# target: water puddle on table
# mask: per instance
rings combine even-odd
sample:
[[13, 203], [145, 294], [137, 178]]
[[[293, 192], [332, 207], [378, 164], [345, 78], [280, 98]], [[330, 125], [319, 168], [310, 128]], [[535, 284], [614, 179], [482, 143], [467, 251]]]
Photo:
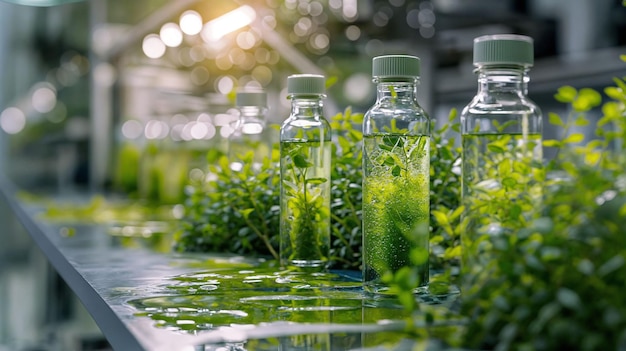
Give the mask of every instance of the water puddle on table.
[[[405, 325], [408, 320], [415, 322], [415, 315], [406, 310], [393, 298], [374, 298], [363, 293], [360, 275], [350, 272], [303, 272], [279, 270], [274, 267], [244, 267], [240, 264], [234, 264], [232, 268], [220, 263], [220, 268], [172, 277], [161, 289], [162, 295], [132, 300], [127, 302], [138, 310], [136, 316], [152, 318], [156, 327], [181, 332], [201, 335], [211, 331], [216, 332], [203, 339], [207, 351], [214, 349], [207, 345], [222, 345], [224, 350], [285, 350], [289, 349], [308, 350], [344, 350], [411, 341], [415, 333], [408, 333]], [[425, 307], [435, 312], [445, 308], [436, 303]]]

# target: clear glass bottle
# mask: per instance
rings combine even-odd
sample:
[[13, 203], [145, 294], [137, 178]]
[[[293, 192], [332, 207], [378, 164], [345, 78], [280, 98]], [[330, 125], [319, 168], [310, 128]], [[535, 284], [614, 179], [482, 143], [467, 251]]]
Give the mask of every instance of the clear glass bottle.
[[408, 267], [420, 288], [428, 284], [430, 185], [430, 118], [417, 102], [416, 91], [420, 74], [420, 61], [418, 57], [403, 55], [387, 55], [373, 58], [373, 80], [377, 85], [377, 102], [365, 113], [363, 125], [364, 144], [363, 161], [363, 271], [364, 287], [367, 292], [380, 294], [393, 293], [382, 280], [384, 274]]
[[229, 137], [228, 142], [228, 155], [230, 166], [233, 171], [241, 171], [246, 163], [249, 162], [254, 171], [258, 171], [266, 158], [271, 157], [271, 151], [272, 137], [269, 128], [266, 127], [267, 101], [267, 94], [262, 91], [239, 91], [236, 95], [236, 105], [240, 114], [238, 119], [233, 126], [233, 131]]
[[527, 97], [528, 72], [534, 61], [532, 37], [506, 34], [477, 37], [474, 41], [474, 63], [478, 77], [478, 93], [461, 113], [462, 144], [462, 202], [465, 207], [462, 221], [465, 227], [461, 237], [463, 272], [468, 273], [488, 275], [489, 249], [491, 245], [488, 238], [509, 233], [538, 207], [541, 195], [541, 181], [543, 177], [542, 156], [542, 115], [538, 106]]
[[291, 113], [282, 125], [280, 131], [280, 161], [281, 173], [280, 220], [280, 254], [281, 266], [320, 269], [324, 269], [328, 264], [330, 245], [331, 131], [330, 125], [324, 117], [323, 108], [323, 98], [325, 98], [325, 77], [320, 75], [293, 75], [288, 77], [288, 94], [291, 100]]

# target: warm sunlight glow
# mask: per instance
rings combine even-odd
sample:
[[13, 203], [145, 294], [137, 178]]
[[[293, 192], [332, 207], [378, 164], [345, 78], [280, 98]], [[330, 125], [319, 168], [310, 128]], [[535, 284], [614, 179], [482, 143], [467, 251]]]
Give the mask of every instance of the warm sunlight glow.
[[217, 41], [226, 35], [250, 24], [256, 17], [256, 13], [254, 9], [248, 5], [244, 5], [215, 19], [210, 21], [205, 24], [201, 34], [203, 39], [207, 42], [212, 42]]

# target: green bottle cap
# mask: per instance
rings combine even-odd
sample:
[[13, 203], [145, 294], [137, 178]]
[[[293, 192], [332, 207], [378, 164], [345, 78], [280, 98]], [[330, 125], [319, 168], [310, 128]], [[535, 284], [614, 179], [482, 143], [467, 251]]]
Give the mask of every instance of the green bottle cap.
[[304, 95], [325, 94], [325, 77], [321, 75], [309, 74], [298, 74], [289, 76], [287, 82], [287, 90], [289, 95], [295, 94], [298, 95]]
[[418, 57], [406, 55], [386, 55], [384, 56], [374, 57], [372, 63], [372, 76], [380, 78], [389, 78], [396, 77], [401, 78], [416, 77], [420, 77], [420, 60]]
[[266, 92], [260, 91], [241, 91], [236, 93], [236, 106], [254, 106], [267, 107], [267, 96]]
[[473, 59], [474, 65], [489, 64], [515, 64], [527, 66], [533, 66], [534, 60], [533, 39], [527, 36], [510, 34], [500, 34], [498, 35], [491, 35], [481, 36], [474, 39], [473, 54]]

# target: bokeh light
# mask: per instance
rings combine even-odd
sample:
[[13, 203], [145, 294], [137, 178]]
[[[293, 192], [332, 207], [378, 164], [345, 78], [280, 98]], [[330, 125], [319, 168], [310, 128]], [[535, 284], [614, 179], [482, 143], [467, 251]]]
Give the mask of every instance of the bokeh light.
[[384, 53], [384, 43], [381, 41], [377, 39], [371, 39], [373, 40], [369, 40], [365, 46], [365, 51], [368, 56], [372, 57], [380, 55]]
[[351, 25], [346, 28], [345, 33], [346, 37], [351, 41], [355, 41], [359, 39], [361, 35], [361, 31], [359, 27], [355, 25]]
[[17, 134], [23, 130], [26, 124], [26, 117], [23, 112], [19, 109], [15, 107], [9, 107], [4, 110], [0, 115], [0, 126], [6, 133], [11, 134]]
[[53, 110], [56, 104], [57, 100], [56, 91], [51, 85], [47, 84], [40, 84], [35, 87], [32, 96], [32, 105], [35, 110], [40, 113], [47, 113]]
[[164, 55], [166, 50], [166, 46], [161, 39], [159, 35], [153, 34], [149, 34], [143, 39], [142, 48], [145, 55], [150, 58], [154, 59], [158, 59]]
[[201, 15], [197, 12], [192, 10], [188, 10], [183, 13], [180, 17], [180, 21], [179, 22], [182, 32], [188, 35], [195, 35], [200, 33], [203, 27], [203, 23]]
[[169, 133], [169, 126], [165, 122], [157, 120], [151, 120], [146, 123], [144, 132], [146, 139], [162, 139], [166, 137]]
[[232, 91], [234, 88], [234, 82], [232, 78], [228, 76], [221, 76], [217, 81], [217, 87], [216, 87], [218, 92], [225, 95]]
[[121, 129], [122, 135], [127, 139], [132, 140], [140, 138], [143, 133], [143, 127], [141, 123], [139, 121], [135, 120], [128, 120], [123, 123]]
[[269, 67], [262, 65], [257, 65], [252, 71], [252, 75], [254, 79], [260, 83], [261, 85], [266, 86], [272, 81], [273, 75], [272, 71]]
[[357, 4], [357, 0], [343, 0], [342, 7], [342, 12], [343, 18], [347, 21], [353, 21], [357, 19], [358, 11]]
[[171, 47], [177, 47], [182, 44], [183, 38], [183, 34], [179, 26], [175, 23], [165, 23], [161, 28], [160, 33], [160, 37], [162, 41], [166, 46]]
[[199, 45], [195, 45], [190, 49], [189, 54], [190, 58], [195, 62], [199, 62], [203, 61], [206, 57], [205, 53], [204, 46]]
[[253, 48], [257, 43], [257, 39], [255, 35], [251, 32], [249, 31], [243, 31], [237, 35], [236, 42], [238, 46], [242, 49], [247, 50]]
[[200, 86], [205, 84], [208, 82], [210, 75], [208, 69], [202, 66], [198, 66], [193, 69], [190, 74], [191, 74], [191, 80], [193, 84]]
[[409, 27], [416, 29], [420, 28], [419, 17], [419, 12], [421, 12], [417, 9], [413, 9], [409, 11], [408, 11], [406, 16], [406, 20]]
[[373, 86], [370, 75], [363, 73], [357, 73], [352, 75], [346, 79], [343, 87], [343, 91], [344, 95], [350, 102], [355, 103], [363, 103], [370, 99], [372, 95], [373, 91]]

